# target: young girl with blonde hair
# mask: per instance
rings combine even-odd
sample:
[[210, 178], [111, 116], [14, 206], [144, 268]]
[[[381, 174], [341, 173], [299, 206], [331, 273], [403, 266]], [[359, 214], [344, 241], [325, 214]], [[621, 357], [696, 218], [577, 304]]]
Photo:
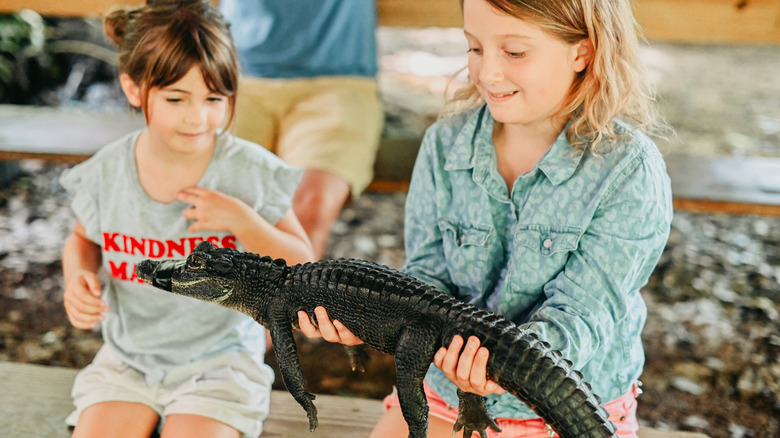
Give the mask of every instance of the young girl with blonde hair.
[[[105, 32], [119, 46], [120, 84], [131, 105], [142, 109], [148, 126], [105, 146], [89, 160], [65, 172], [60, 181], [73, 196], [72, 207], [78, 220], [63, 249], [63, 269], [66, 285], [63, 303], [70, 321], [77, 328], [90, 329], [101, 323], [104, 344], [91, 364], [79, 373], [72, 390], [76, 409], [66, 421], [75, 427], [73, 437], [147, 437], [159, 426], [161, 437], [257, 437], [267, 414], [273, 373], [264, 363], [265, 330], [249, 317], [209, 304], [162, 292], [141, 283], [134, 273], [135, 263], [146, 258], [183, 258], [201, 241], [285, 259], [292, 264], [313, 259], [312, 246], [290, 206], [301, 171], [290, 168], [263, 147], [231, 136], [224, 130], [230, 125], [238, 80], [238, 64], [227, 24], [209, 0], [174, 1], [150, 1], [144, 6], [113, 11], [105, 18]], [[102, 267], [107, 275], [103, 287], [97, 273]]]
[[[464, 31], [468, 46], [469, 86], [456, 95], [456, 109], [428, 129], [416, 162], [407, 200], [405, 224], [406, 258], [404, 271], [458, 298], [503, 315], [521, 327], [535, 332], [573, 363], [605, 403], [620, 436], [637, 436], [636, 399], [644, 355], [640, 337], [647, 313], [641, 293], [665, 246], [673, 213], [670, 186], [661, 154], [647, 134], [663, 126], [656, 117], [653, 98], [642, 76], [638, 54], [638, 35], [629, 0], [463, 0]], [[489, 353], [476, 338], [457, 338], [436, 353], [423, 385], [429, 402], [429, 437], [450, 437], [458, 415], [458, 389], [486, 396], [486, 404], [503, 433], [488, 429], [488, 436], [549, 437], [552, 431], [533, 411], [485, 377]], [[408, 433], [396, 395], [385, 399], [386, 410], [371, 437], [406, 437]], [[319, 331], [301, 317], [300, 323], [305, 334], [348, 344], [360, 342], [336, 320], [330, 325], [321, 313]]]

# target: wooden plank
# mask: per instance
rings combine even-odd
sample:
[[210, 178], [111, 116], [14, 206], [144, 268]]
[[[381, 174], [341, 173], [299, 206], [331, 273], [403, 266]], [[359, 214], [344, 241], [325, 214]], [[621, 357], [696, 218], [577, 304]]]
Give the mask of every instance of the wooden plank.
[[[382, 402], [378, 400], [328, 395], [316, 395], [315, 403], [318, 409], [318, 426], [313, 437], [329, 437], [362, 438], [369, 436], [374, 425], [378, 420], [382, 412]], [[262, 437], [287, 438], [299, 438], [309, 436], [308, 420], [304, 411], [287, 391], [273, 391], [271, 397], [271, 413], [268, 420], [264, 423]]]
[[55, 16], [63, 16], [78, 17], [94, 15], [103, 15], [107, 12], [115, 5], [126, 5], [142, 4], [146, 2], [138, 0], [70, 0], [66, 1], [60, 0], [3, 0], [0, 4], [0, 12], [14, 12], [24, 9], [32, 9], [42, 15]]
[[[0, 105], [0, 159], [18, 159], [22, 154], [31, 159], [51, 154], [52, 159], [72, 162], [89, 156], [100, 148], [124, 134], [143, 127], [145, 123], [143, 115], [118, 110], [112, 111], [83, 110], [54, 107], [45, 107], [18, 105]], [[66, 159], [72, 155], [73, 159]]]
[[431, 27], [462, 27], [462, 13], [459, 0], [377, 0], [378, 16], [379, 25], [386, 26]]
[[667, 169], [671, 179], [676, 208], [700, 211], [742, 214], [780, 215], [780, 158], [762, 157], [741, 157], [666, 156]]
[[765, 43], [780, 44], [780, 1], [776, 0], [639, 0], [634, 3], [636, 19], [643, 28], [647, 38], [653, 40], [696, 43]]
[[[63, 421], [73, 408], [70, 392], [77, 369], [4, 362], [0, 362], [0, 428], [3, 436], [33, 438], [66, 438], [71, 436]], [[382, 413], [381, 401], [325, 395], [317, 395], [319, 425], [316, 431], [318, 437], [362, 438], [368, 436], [374, 424]], [[301, 438], [309, 435], [308, 422], [305, 412], [286, 391], [273, 391], [271, 395], [271, 417], [264, 424], [263, 437], [282, 438]]]
[[0, 362], [0, 430], [3, 436], [14, 437], [36, 437], [66, 438], [71, 436], [63, 421], [73, 408], [70, 390], [77, 370], [68, 368], [27, 365], [5, 362]]
[[[70, 434], [63, 421], [73, 408], [70, 392], [77, 369], [5, 362], [0, 362], [0, 426], [3, 436], [33, 438], [68, 438]], [[381, 401], [375, 400], [325, 395], [317, 395], [315, 402], [318, 408], [319, 426], [313, 436], [320, 438], [338, 437], [343, 438], [367, 437], [382, 412]], [[274, 390], [271, 395], [271, 415], [264, 424], [263, 437], [280, 438], [297, 438], [309, 436], [308, 421], [303, 410], [286, 391]], [[650, 428], [640, 428], [638, 438], [708, 438], [704, 434], [674, 431], [662, 431]]]
[[[780, 44], [780, 2], [775, 0], [638, 0], [634, 2], [636, 17], [649, 39], [656, 40], [701, 43], [765, 43]], [[437, 27], [458, 27], [462, 25], [462, 16], [458, 0], [377, 0], [379, 24], [383, 26]], [[139, 4], [139, 0], [86, 0], [72, 1], [50, 0], [4, 0], [0, 5], [0, 12], [14, 12], [24, 8], [33, 9], [44, 15], [82, 16], [103, 14], [116, 4]]]

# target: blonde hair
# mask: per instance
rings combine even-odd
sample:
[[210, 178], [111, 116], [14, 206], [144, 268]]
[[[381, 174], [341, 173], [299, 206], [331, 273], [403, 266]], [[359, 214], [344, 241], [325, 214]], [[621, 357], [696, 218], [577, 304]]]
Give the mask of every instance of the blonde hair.
[[209, 90], [227, 97], [230, 111], [228, 126], [232, 123], [235, 106], [235, 98], [238, 85], [239, 65], [228, 23], [209, 0], [149, 0], [145, 6], [112, 10], [104, 19], [104, 32], [118, 47], [120, 73], [126, 73], [139, 86], [144, 113], [148, 119], [147, 107], [149, 90], [155, 87], [164, 87], [180, 80], [194, 65], [198, 65]]
[[[668, 129], [658, 113], [654, 94], [646, 80], [639, 57], [640, 33], [632, 12], [629, 0], [484, 0], [501, 12], [535, 24], [553, 36], [569, 44], [574, 44], [587, 38], [593, 46], [593, 57], [590, 63], [575, 79], [570, 92], [571, 99], [558, 115], [571, 119], [567, 133], [570, 142], [578, 148], [587, 145], [594, 152], [603, 138], [614, 139], [621, 137], [614, 127], [613, 118], [623, 118], [645, 133], [661, 135]], [[448, 106], [449, 113], [478, 105], [483, 103], [474, 84], [470, 83], [455, 92]]]

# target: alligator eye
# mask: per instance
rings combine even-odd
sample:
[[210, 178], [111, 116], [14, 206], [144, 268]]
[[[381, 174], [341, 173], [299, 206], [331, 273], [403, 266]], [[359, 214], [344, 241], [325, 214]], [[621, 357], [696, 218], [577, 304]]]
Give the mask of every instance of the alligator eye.
[[188, 259], [187, 264], [189, 268], [196, 269], [203, 269], [206, 264], [206, 258], [198, 254], [192, 254]]

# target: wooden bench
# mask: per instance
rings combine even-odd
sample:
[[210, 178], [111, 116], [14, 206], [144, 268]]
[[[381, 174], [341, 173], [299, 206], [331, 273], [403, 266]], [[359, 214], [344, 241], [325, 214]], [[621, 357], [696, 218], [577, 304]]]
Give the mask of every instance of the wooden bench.
[[[46, 107], [0, 105], [0, 159], [15, 159], [39, 158], [48, 160], [73, 163], [85, 160], [96, 150], [124, 133], [142, 127], [144, 123], [143, 115], [120, 111], [92, 111]], [[671, 176], [676, 208], [697, 211], [718, 211], [733, 214], [760, 214], [780, 216], [780, 158], [747, 158], [680, 156], [667, 157], [668, 170]], [[385, 139], [377, 156], [375, 180], [368, 190], [379, 191], [406, 190], [420, 139], [416, 138]]]
[[[70, 392], [75, 375], [78, 370], [68, 368], [0, 362], [0, 429], [2, 436], [33, 438], [66, 438], [70, 436], [64, 423], [65, 418], [73, 408]], [[307, 418], [303, 410], [286, 391], [274, 390], [271, 396], [271, 413], [264, 425], [263, 437], [275, 438], [328, 437], [354, 438], [367, 437], [382, 412], [381, 401], [368, 399], [326, 395], [318, 395], [315, 402], [318, 407], [319, 426], [313, 434], [309, 434]], [[704, 434], [676, 431], [665, 431], [649, 428], [640, 428], [639, 438], [707, 438]]]

